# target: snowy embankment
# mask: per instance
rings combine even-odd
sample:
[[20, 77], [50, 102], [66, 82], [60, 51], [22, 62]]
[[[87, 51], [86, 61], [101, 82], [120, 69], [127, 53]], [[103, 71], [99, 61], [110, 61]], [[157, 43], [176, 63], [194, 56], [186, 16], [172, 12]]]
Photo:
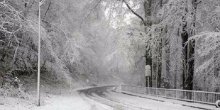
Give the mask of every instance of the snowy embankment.
[[[56, 90], [50, 90], [57, 93], [47, 92], [42, 92], [41, 99], [41, 106], [39, 107], [36, 106], [36, 101], [35, 96], [28, 96], [28, 98], [23, 99], [19, 98], [3, 97], [0, 96], [0, 110], [197, 110], [201, 109], [206, 110], [211, 110], [216, 109], [214, 106], [201, 104], [199, 103], [193, 103], [164, 98], [156, 97], [145, 95], [136, 94], [122, 91], [118, 88], [115, 86], [104, 86], [100, 87], [88, 87], [77, 89], [65, 90], [64, 88], [61, 92], [60, 90], [62, 89]], [[37, 94], [34, 92], [30, 93], [28, 94]]]
[[[36, 97], [34, 96], [27, 96], [29, 97], [24, 99], [20, 98], [8, 97], [0, 96], [0, 110], [111, 110], [111, 108], [109, 107], [94, 101], [89, 99], [88, 98], [78, 94], [79, 93], [74, 90], [68, 91], [62, 91], [62, 94], [60, 91], [60, 94], [53, 94], [43, 93], [42, 91], [41, 98], [41, 105], [40, 107], [36, 106]], [[34, 94], [33, 92], [32, 94]]]

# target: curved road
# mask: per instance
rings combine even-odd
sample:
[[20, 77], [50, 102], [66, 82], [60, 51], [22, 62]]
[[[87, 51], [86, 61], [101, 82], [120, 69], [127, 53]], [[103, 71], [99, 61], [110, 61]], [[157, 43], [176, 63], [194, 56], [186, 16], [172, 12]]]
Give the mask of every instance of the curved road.
[[117, 92], [117, 88], [113, 86], [107, 86], [103, 87], [99, 87], [91, 88], [83, 90], [80, 90], [79, 93], [88, 97], [103, 104], [107, 105], [111, 107], [115, 110], [201, 110], [201, 109], [205, 110], [209, 110], [209, 109], [186, 106], [181, 104], [175, 103], [177, 104], [167, 101], [163, 101], [153, 100], [148, 98], [138, 97], [134, 95], [130, 95], [121, 93], [122, 92]]

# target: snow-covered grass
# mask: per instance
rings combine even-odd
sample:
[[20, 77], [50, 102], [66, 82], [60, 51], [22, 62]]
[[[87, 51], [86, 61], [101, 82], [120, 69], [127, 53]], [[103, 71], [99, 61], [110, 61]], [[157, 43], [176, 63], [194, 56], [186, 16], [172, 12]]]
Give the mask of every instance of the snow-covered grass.
[[[22, 98], [8, 97], [0, 96], [0, 110], [137, 110], [141, 109], [160, 110], [184, 110], [188, 109], [189, 110], [205, 109], [218, 110], [213, 106], [209, 105], [205, 105], [197, 103], [193, 103], [175, 100], [162, 98], [158, 97], [148, 96], [137, 94], [132, 95], [109, 91], [108, 89], [100, 87], [95, 88], [93, 87], [83, 87], [85, 88], [71, 89], [62, 89], [62, 91], [59, 90], [61, 89], [53, 89], [49, 92], [42, 91], [41, 98], [41, 106], [36, 106], [36, 95], [35, 97], [36, 92], [34, 91], [26, 93], [32, 95], [27, 95], [27, 98]], [[78, 90], [84, 90], [87, 92], [80, 92], [79, 94]], [[104, 95], [100, 95], [100, 92], [103, 92]], [[92, 88], [91, 90], [89, 89]]]
[[75, 90], [65, 90], [61, 91], [57, 90], [50, 90], [56, 92], [56, 94], [52, 93], [44, 92], [41, 93], [41, 106], [36, 106], [36, 95], [35, 97], [36, 92], [30, 92], [27, 94], [32, 94], [27, 96], [29, 97], [27, 98], [20, 98], [4, 96], [0, 96], [0, 110], [108, 110], [111, 108], [109, 107], [101, 104], [92, 100], [88, 99], [88, 98], [78, 94], [78, 93], [75, 88]]

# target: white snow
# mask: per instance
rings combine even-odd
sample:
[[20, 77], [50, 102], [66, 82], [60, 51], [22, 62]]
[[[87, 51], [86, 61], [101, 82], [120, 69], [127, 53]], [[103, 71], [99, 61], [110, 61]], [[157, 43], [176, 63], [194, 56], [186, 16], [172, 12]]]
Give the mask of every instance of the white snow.
[[[94, 92], [91, 96], [95, 98], [91, 99], [84, 94], [80, 94], [75, 90], [67, 90], [59, 94], [52, 94], [42, 93], [41, 97], [42, 97], [41, 105], [40, 107], [36, 106], [36, 102], [35, 99], [36, 97], [31, 96], [28, 100], [26, 99], [7, 97], [0, 96], [0, 110], [125, 110], [123, 109], [113, 108], [107, 105], [110, 103], [116, 106], [113, 107], [122, 106], [128, 108], [131, 110], [147, 109], [152, 110], [196, 110], [200, 108], [194, 108], [190, 106], [192, 106], [206, 108], [214, 110], [214, 109], [219, 110], [214, 106], [202, 104], [194, 103], [187, 102], [174, 100], [157, 97], [150, 96], [139, 97], [137, 97], [141, 95], [133, 96], [129, 95], [111, 91], [105, 92], [105, 96], [100, 96]], [[101, 99], [96, 101], [95, 102], [96, 99]], [[157, 99], [159, 100], [154, 100]], [[98, 102], [101, 101], [103, 102]], [[104, 103], [107, 102], [109, 103]]]
[[104, 105], [88, 99], [87, 98], [80, 95], [75, 91], [69, 94], [57, 95], [47, 94], [43, 94], [42, 97], [41, 106], [36, 106], [36, 101], [32, 99], [29, 100], [25, 99], [14, 98], [10, 97], [6, 97], [0, 96], [0, 110], [107, 110], [112, 109], [109, 107]]

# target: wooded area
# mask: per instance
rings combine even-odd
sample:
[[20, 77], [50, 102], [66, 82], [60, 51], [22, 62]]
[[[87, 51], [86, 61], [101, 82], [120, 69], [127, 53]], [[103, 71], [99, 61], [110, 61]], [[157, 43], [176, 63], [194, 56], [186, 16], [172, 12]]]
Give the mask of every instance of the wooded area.
[[[215, 0], [210, 1], [200, 0], [178, 0], [174, 1], [170, 0], [149, 0], [148, 3], [151, 3], [151, 12], [150, 16], [152, 20], [150, 30], [150, 34], [154, 43], [151, 47], [151, 55], [149, 58], [153, 62], [148, 64], [152, 66], [152, 73], [151, 78], [152, 82], [151, 86], [158, 87], [192, 90], [219, 91], [219, 59], [219, 25], [218, 21], [219, 17], [219, 1]], [[156, 79], [158, 83], [156, 86]]]
[[[220, 92], [220, 35], [219, 31], [220, 27], [220, 0], [46, 0], [41, 10], [41, 37], [42, 35], [41, 44], [41, 70], [43, 85], [62, 84], [67, 85], [74, 88], [89, 85], [112, 84], [122, 84], [146, 86], [166, 88], [209, 91]], [[15, 85], [23, 85], [18, 91], [26, 91], [30, 86], [36, 84], [37, 72], [38, 20], [38, 6], [39, 0], [0, 0], [0, 83], [2, 88], [8, 89], [12, 87], [16, 90], [20, 87]], [[151, 70], [149, 76], [145, 76], [145, 65], [149, 65]]]

